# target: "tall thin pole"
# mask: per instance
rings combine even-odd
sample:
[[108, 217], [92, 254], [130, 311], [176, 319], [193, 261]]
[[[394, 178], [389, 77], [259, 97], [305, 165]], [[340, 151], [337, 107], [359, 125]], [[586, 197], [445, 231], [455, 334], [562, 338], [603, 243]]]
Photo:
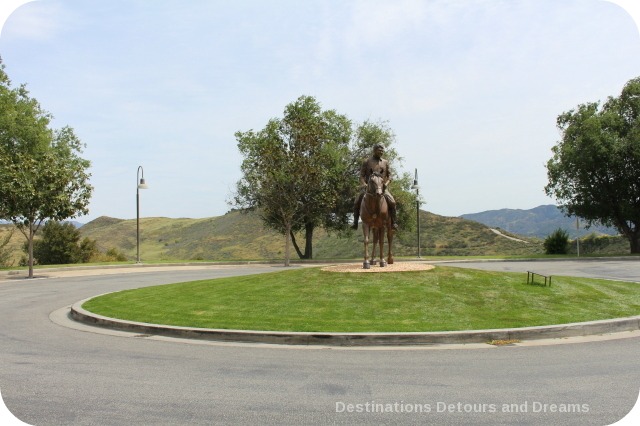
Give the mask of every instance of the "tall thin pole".
[[136, 263], [141, 263], [140, 258], [140, 234], [139, 215], [140, 217], [139, 210], [140, 212], [139, 205], [139, 188], [137, 188], [136, 199], [136, 225], [137, 245], [136, 243], [137, 250]]
[[420, 219], [419, 204], [420, 206], [419, 199], [419, 190], [416, 190], [416, 194], [418, 198], [416, 202], [417, 212], [417, 233], [418, 245], [417, 250], [418, 248], [418, 253], [417, 257], [421, 259], [421, 249], [420, 228]]
[[418, 251], [417, 257], [421, 259], [420, 234], [420, 215], [419, 206], [420, 208], [419, 191], [418, 178], [417, 167], [415, 170], [414, 182], [413, 187], [416, 191], [416, 204], [417, 226], [417, 253]]
[[136, 259], [136, 263], [141, 263], [140, 254], [140, 199], [139, 190], [147, 188], [144, 178], [144, 171], [141, 165], [137, 170], [137, 179], [136, 202], [136, 234], [137, 242], [136, 246], [137, 250]]
[[580, 252], [579, 233], [579, 219], [580, 218], [576, 217], [576, 226], [577, 232], [576, 236], [577, 252], [577, 256], [580, 257]]

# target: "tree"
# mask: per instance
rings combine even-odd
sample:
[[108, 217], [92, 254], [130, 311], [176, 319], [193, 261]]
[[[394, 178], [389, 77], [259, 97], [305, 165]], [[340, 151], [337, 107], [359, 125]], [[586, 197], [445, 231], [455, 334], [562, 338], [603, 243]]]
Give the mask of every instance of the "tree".
[[38, 240], [34, 241], [33, 254], [38, 263], [42, 265], [62, 264], [85, 263], [89, 261], [97, 252], [96, 241], [85, 237], [82, 241], [80, 232], [73, 224], [66, 222], [49, 221], [42, 227], [42, 238]]
[[92, 187], [88, 182], [90, 175], [87, 171], [91, 163], [79, 156], [84, 146], [76, 136], [70, 127], [54, 130], [49, 128], [51, 115], [42, 109], [37, 101], [30, 96], [24, 85], [14, 89], [10, 88], [10, 82], [0, 62], [0, 201], [0, 218], [11, 220], [27, 239], [29, 258], [29, 277], [33, 277], [33, 239], [43, 223], [48, 219], [61, 221], [87, 213]]
[[[300, 258], [311, 258], [313, 232], [317, 227], [329, 222], [328, 218], [334, 215], [341, 196], [341, 186], [336, 185], [346, 174], [347, 165], [344, 160], [349, 157], [349, 144], [351, 137], [351, 124], [347, 117], [332, 110], [324, 111], [314, 97], [302, 96], [294, 102], [286, 106], [283, 119], [274, 118], [270, 120], [265, 128], [258, 132], [251, 131], [235, 133], [239, 149], [244, 158], [241, 167], [244, 176], [237, 184], [237, 189], [233, 202], [237, 207], [257, 210], [266, 225], [283, 233], [293, 244]], [[305, 231], [305, 248], [303, 253], [295, 239], [295, 232]]]
[[561, 208], [566, 215], [585, 218], [588, 226], [599, 223], [616, 227], [621, 234], [629, 240], [631, 253], [640, 253], [640, 76], [627, 82], [619, 97], [610, 97], [601, 107], [598, 102], [578, 105], [576, 109], [558, 115], [557, 124], [563, 138], [552, 148], [553, 156], [547, 163], [548, 182], [544, 191], [561, 202]]
[[569, 238], [568, 234], [564, 229], [558, 228], [544, 240], [544, 243], [543, 243], [546, 254], [567, 254], [569, 247]]
[[[387, 148], [385, 156], [393, 162], [396, 170], [401, 159], [391, 146], [395, 140], [395, 136], [386, 122], [374, 122], [366, 121], [355, 128], [349, 119], [333, 110], [323, 111], [316, 99], [309, 96], [303, 96], [285, 107], [283, 119], [272, 119], [262, 131], [236, 132], [239, 149], [244, 158], [241, 168], [244, 177], [238, 182], [232, 205], [245, 209], [256, 209], [260, 214], [266, 226], [288, 235], [287, 244], [291, 243], [302, 260], [312, 258], [312, 240], [315, 229], [321, 227], [330, 232], [336, 232], [340, 235], [353, 235], [349, 229], [349, 223], [358, 189], [359, 171], [363, 159], [371, 154], [374, 143], [383, 143]], [[399, 220], [405, 228], [410, 228], [415, 221], [409, 210], [401, 207], [415, 205], [415, 196], [410, 192], [411, 178], [408, 174], [400, 175], [393, 170], [394, 179], [390, 188], [397, 200]], [[303, 253], [296, 240], [296, 232], [304, 232], [305, 245]]]

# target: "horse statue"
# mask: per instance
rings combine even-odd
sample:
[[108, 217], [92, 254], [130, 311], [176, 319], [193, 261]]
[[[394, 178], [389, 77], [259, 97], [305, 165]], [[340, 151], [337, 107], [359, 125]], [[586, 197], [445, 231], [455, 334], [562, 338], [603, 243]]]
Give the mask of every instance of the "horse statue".
[[[372, 263], [376, 265], [375, 256], [376, 242], [379, 246], [380, 267], [384, 267], [388, 264], [393, 264], [392, 245], [394, 231], [391, 225], [391, 219], [389, 212], [387, 201], [384, 195], [384, 185], [383, 178], [379, 173], [375, 172], [370, 175], [367, 185], [367, 188], [360, 206], [360, 217], [362, 221], [362, 226], [364, 238], [364, 256], [363, 269], [370, 269], [368, 247], [370, 231], [373, 228], [374, 242], [374, 246], [372, 250]], [[384, 259], [384, 238], [385, 228], [387, 232], [388, 252], [388, 258], [386, 262]]]

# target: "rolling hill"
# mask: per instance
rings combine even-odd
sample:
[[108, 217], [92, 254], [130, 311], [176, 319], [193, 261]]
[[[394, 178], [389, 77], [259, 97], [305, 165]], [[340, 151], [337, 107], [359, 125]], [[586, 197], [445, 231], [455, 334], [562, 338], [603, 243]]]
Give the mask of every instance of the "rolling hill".
[[[197, 261], [268, 260], [279, 261], [284, 258], [284, 237], [263, 227], [256, 213], [232, 211], [222, 216], [198, 219], [181, 218], [177, 219], [158, 217], [141, 219], [141, 260], [146, 261]], [[461, 217], [445, 217], [421, 210], [421, 255], [426, 256], [495, 256], [531, 255], [543, 253], [542, 239], [558, 227], [575, 232], [575, 221], [562, 216], [557, 207], [550, 205], [528, 210], [505, 209], [465, 215]], [[81, 236], [96, 240], [98, 247], [103, 253], [114, 248], [132, 261], [136, 259], [136, 219], [125, 220], [103, 216], [80, 227]], [[363, 251], [361, 230], [342, 237], [316, 230], [313, 241], [314, 259], [360, 259]], [[615, 233], [605, 227], [581, 231], [581, 254], [628, 254], [628, 242], [621, 237], [607, 238], [595, 234]], [[401, 230], [397, 234], [394, 243], [394, 253], [398, 256], [417, 256], [417, 239], [416, 230]], [[24, 255], [22, 249], [25, 240], [21, 233], [14, 229], [11, 241], [5, 249], [10, 255], [9, 264], [15, 266]], [[0, 241], [12, 231], [14, 225], [0, 224]], [[297, 259], [297, 254], [291, 248], [291, 260]], [[298, 243], [303, 244], [303, 236], [298, 236]], [[573, 242], [570, 251], [575, 252]]]
[[[279, 260], [284, 258], [284, 237], [263, 227], [257, 214], [232, 211], [222, 216], [201, 219], [141, 218], [141, 257], [143, 261], [162, 260]], [[493, 232], [485, 225], [461, 218], [445, 217], [421, 211], [421, 251], [423, 255], [513, 255], [542, 253], [542, 245], [540, 240], [524, 238], [526, 242], [512, 240]], [[80, 228], [82, 235], [96, 240], [100, 249], [105, 251], [113, 247], [124, 253], [131, 259], [136, 259], [136, 220], [125, 220], [106, 217], [101, 217]], [[343, 238], [318, 230], [314, 236], [314, 259], [358, 259], [363, 253], [361, 230]], [[394, 242], [394, 251], [397, 256], [415, 256], [417, 252], [417, 237], [415, 231], [400, 231]], [[297, 259], [296, 255], [292, 248], [291, 259]]]

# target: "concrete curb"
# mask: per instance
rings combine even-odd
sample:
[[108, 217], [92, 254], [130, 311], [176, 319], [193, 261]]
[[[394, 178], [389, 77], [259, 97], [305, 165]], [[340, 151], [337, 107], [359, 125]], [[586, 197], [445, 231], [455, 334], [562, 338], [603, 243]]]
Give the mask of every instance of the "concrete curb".
[[334, 333], [312, 332], [286, 332], [192, 328], [135, 322], [109, 318], [86, 311], [82, 306], [90, 298], [75, 303], [71, 308], [70, 317], [79, 322], [100, 327], [149, 335], [226, 342], [236, 342], [290, 345], [359, 346], [412, 346], [442, 344], [487, 343], [493, 340], [532, 340], [595, 335], [626, 331], [640, 330], [640, 316], [625, 318], [545, 326], [517, 328], [442, 332], [388, 333]]

